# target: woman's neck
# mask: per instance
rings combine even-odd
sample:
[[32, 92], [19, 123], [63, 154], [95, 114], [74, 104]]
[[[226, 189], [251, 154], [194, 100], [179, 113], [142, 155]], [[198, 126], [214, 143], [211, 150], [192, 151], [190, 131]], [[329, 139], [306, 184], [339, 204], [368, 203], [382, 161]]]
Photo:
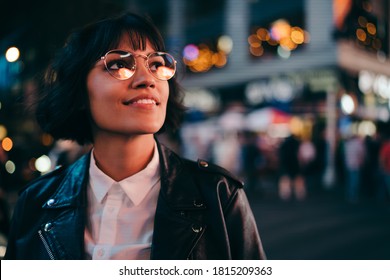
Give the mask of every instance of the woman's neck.
[[95, 138], [94, 144], [93, 155], [97, 165], [103, 172], [116, 181], [120, 181], [139, 172], [145, 168], [152, 158], [153, 156], [155, 141], [153, 135], [141, 135], [128, 138], [121, 137], [105, 139], [105, 137], [101, 137]]

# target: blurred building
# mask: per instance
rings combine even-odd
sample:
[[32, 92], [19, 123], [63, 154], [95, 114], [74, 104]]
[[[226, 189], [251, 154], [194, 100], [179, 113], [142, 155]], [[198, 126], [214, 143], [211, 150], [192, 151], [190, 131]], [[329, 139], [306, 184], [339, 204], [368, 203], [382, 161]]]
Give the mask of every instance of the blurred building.
[[[189, 106], [209, 113], [220, 112], [231, 102], [241, 102], [249, 111], [262, 107], [271, 106], [312, 121], [325, 124], [328, 147], [326, 182], [331, 185], [334, 181], [334, 163], [337, 138], [342, 137], [342, 133], [351, 133], [351, 125], [355, 122], [366, 124], [361, 130], [363, 134], [375, 134], [376, 122], [387, 122], [389, 118], [389, 100], [390, 96], [389, 23], [390, 8], [388, 0], [338, 0], [330, 1], [302, 0], [250, 1], [220, 0], [202, 5], [197, 1], [179, 1], [171, 0], [170, 3], [178, 9], [173, 13], [170, 22], [170, 42], [179, 43], [186, 68], [182, 77]], [[172, 49], [178, 46], [172, 43]], [[346, 130], [345, 123], [350, 124]]]

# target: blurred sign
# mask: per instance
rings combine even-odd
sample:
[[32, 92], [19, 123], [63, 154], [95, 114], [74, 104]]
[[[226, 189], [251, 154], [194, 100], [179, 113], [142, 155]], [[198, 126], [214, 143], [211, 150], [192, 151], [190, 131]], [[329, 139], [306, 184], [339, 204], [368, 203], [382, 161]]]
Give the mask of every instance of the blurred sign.
[[302, 94], [303, 88], [306, 87], [312, 92], [317, 92], [333, 90], [338, 86], [338, 79], [336, 74], [333, 70], [325, 69], [320, 69], [318, 70], [307, 71], [296, 73], [289, 73], [284, 75], [273, 77], [259, 81], [252, 82], [247, 85], [245, 95], [249, 104], [256, 105], [266, 102], [270, 102], [274, 101], [281, 102], [288, 102]]
[[214, 93], [209, 90], [201, 88], [192, 88], [194, 89], [190, 89], [185, 92], [184, 105], [190, 108], [198, 109], [199, 110], [203, 112], [211, 112], [216, 111], [220, 108], [221, 104], [220, 98], [214, 94]]
[[360, 90], [365, 94], [373, 93], [381, 97], [386, 99], [390, 99], [390, 77], [387, 76], [382, 74], [376, 74], [372, 72], [368, 71], [361, 71], [359, 72], [359, 76], [358, 85]]
[[258, 81], [248, 84], [246, 88], [245, 95], [247, 100], [249, 104], [254, 105], [260, 104], [264, 102], [270, 102], [274, 101], [283, 102], [289, 102], [296, 94], [296, 88], [291, 81], [284, 79], [278, 78], [274, 78], [268, 80]]

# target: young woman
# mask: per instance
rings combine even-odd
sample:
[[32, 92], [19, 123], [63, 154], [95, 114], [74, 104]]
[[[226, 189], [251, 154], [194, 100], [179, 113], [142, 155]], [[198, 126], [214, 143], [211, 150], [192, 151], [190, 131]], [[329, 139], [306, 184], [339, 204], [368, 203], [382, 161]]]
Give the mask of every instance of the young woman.
[[55, 58], [45, 76], [41, 98], [37, 107], [37, 119], [42, 128], [56, 139], [72, 139], [81, 144], [91, 143], [93, 150], [68, 167], [60, 168], [32, 182], [22, 191], [13, 215], [13, 221], [5, 259], [261, 259], [265, 258], [255, 221], [240, 182], [223, 169], [203, 161], [194, 162], [183, 159], [157, 141], [154, 135], [165, 129], [176, 128], [183, 110], [180, 93], [175, 79], [176, 61], [165, 49], [160, 33], [148, 19], [132, 14], [126, 14], [120, 17], [107, 19], [90, 25], [72, 35], [64, 47]]

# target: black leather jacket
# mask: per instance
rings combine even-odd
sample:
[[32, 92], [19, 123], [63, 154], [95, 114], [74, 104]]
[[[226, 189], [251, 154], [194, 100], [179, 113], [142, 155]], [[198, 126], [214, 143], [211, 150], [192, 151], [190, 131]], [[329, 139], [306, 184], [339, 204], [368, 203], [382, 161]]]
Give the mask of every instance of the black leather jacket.
[[[232, 177], [226, 170], [203, 161], [194, 162], [183, 159], [159, 143], [161, 170], [161, 190], [158, 198], [151, 252], [151, 259], [265, 259], [265, 257], [255, 221], [240, 182]], [[60, 168], [32, 182], [22, 191], [14, 212], [5, 259], [85, 259], [84, 236], [87, 208], [86, 188], [87, 187], [90, 155], [86, 155], [67, 168]]]

